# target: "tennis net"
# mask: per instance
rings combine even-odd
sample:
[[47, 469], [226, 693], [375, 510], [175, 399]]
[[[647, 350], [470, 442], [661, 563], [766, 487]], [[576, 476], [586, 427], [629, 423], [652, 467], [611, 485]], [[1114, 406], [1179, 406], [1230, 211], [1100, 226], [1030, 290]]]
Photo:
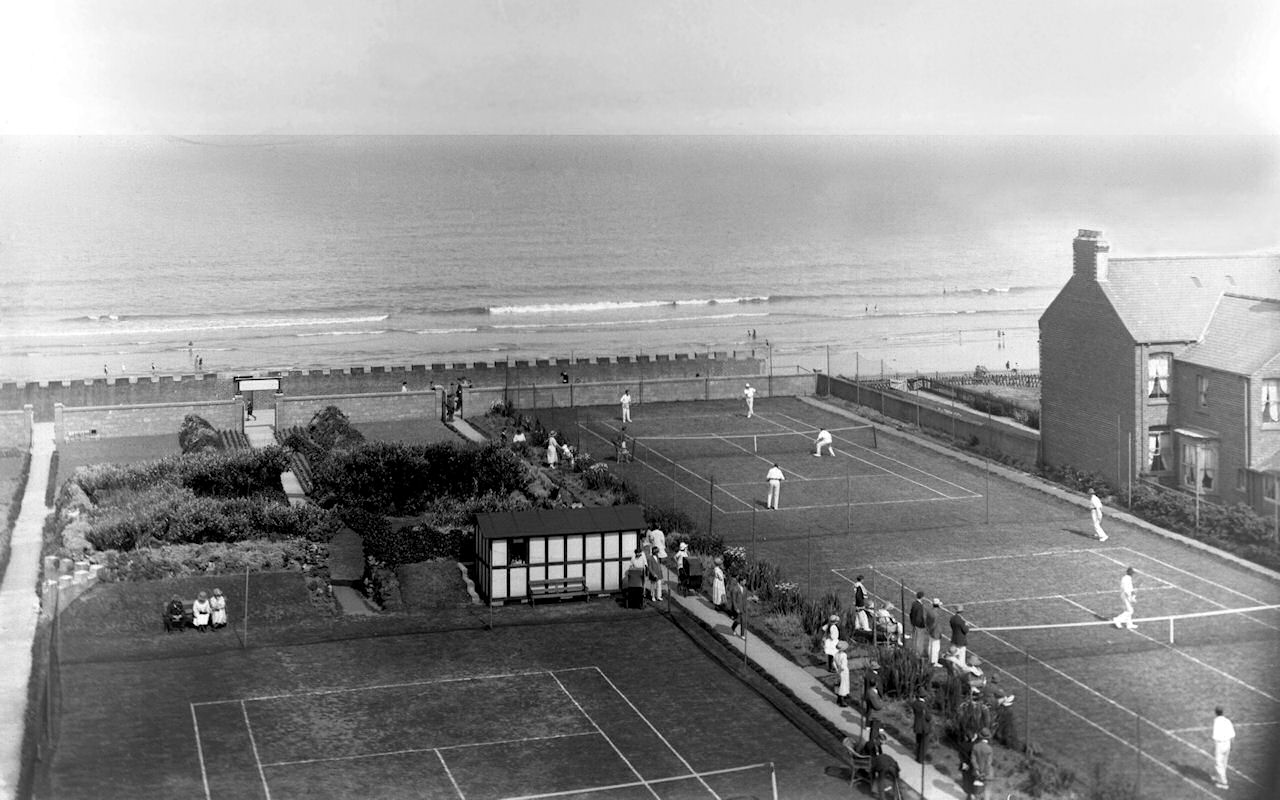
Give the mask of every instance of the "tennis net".
[[[812, 455], [816, 450], [817, 429], [805, 431], [746, 434], [664, 436], [636, 437], [633, 445], [636, 458], [645, 461], [681, 460], [738, 456], [791, 456]], [[876, 449], [877, 445], [876, 429], [872, 424], [828, 429], [832, 436], [831, 445], [838, 455], [842, 447]], [[830, 454], [824, 445], [823, 456]]]
[[1061, 640], [1061, 635], [1073, 629], [1104, 629], [1110, 627], [1121, 627], [1131, 624], [1152, 637], [1167, 638], [1169, 644], [1201, 642], [1219, 634], [1237, 636], [1247, 629], [1253, 629], [1251, 637], [1255, 639], [1267, 639], [1280, 638], [1280, 605], [1272, 604], [1177, 614], [1140, 616], [1136, 614], [1131, 620], [1118, 622], [1114, 619], [1079, 621], [1033, 625], [987, 626], [972, 626], [973, 633], [984, 633], [1006, 638], [1018, 635], [1044, 634], [1047, 641]]

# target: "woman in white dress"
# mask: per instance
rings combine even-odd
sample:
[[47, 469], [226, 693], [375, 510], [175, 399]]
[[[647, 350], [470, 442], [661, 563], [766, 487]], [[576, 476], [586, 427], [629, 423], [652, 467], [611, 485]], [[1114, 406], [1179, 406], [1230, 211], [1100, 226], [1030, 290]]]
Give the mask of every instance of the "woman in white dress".
[[212, 611], [208, 596], [205, 592], [201, 591], [192, 606], [192, 626], [196, 629], [202, 632], [208, 632], [210, 621]]
[[211, 610], [211, 624], [214, 629], [218, 629], [226, 626], [227, 622], [226, 599], [220, 588], [215, 588], [209, 602]]
[[713, 580], [711, 590], [711, 599], [713, 604], [717, 607], [723, 606], [726, 596], [725, 574], [723, 568], [723, 558], [717, 555], [714, 560]]

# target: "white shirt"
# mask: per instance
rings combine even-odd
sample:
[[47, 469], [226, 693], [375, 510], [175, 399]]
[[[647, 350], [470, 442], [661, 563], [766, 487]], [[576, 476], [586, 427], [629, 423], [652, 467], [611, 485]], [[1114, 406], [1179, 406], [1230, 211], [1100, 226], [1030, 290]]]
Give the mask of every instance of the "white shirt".
[[1212, 731], [1212, 737], [1215, 742], [1225, 742], [1229, 743], [1235, 736], [1234, 726], [1226, 716], [1222, 715], [1217, 715], [1214, 720]]
[[748, 400], [753, 400], [755, 396], [756, 392], [755, 387], [747, 386], [743, 392], [744, 397]]
[[1103, 504], [1099, 497], [1095, 494], [1091, 494], [1090, 501], [1093, 513], [1100, 515], [1102, 512]]
[[623, 407], [629, 407], [631, 403], [632, 399], [629, 393], [625, 393], [620, 397], [620, 402]]
[[780, 468], [775, 466], [770, 468], [766, 477], [769, 482], [781, 481], [786, 478]]
[[817, 443], [820, 445], [832, 443], [832, 435], [827, 429], [821, 429], [817, 436]]
[[1134, 594], [1134, 588], [1132, 576], [1126, 573], [1121, 580], [1121, 589], [1122, 595], [1128, 598], [1132, 598]]

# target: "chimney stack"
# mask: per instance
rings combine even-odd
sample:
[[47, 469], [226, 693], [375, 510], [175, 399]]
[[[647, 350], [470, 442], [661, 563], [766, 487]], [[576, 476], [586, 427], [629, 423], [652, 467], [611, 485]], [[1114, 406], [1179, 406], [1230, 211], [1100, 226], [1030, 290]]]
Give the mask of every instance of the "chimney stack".
[[1079, 229], [1076, 237], [1073, 242], [1074, 262], [1074, 274], [1104, 283], [1108, 277], [1108, 265], [1109, 243], [1102, 238], [1103, 232], [1085, 229]]

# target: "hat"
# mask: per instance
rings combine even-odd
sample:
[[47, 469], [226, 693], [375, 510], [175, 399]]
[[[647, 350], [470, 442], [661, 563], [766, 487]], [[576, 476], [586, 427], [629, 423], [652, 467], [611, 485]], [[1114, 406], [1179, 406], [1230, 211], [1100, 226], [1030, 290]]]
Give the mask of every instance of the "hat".
[[724, 563], [723, 556], [718, 555], [714, 557], [714, 563], [717, 565], [721, 565]]
[[934, 598], [932, 601], [932, 605], [936, 607], [942, 606], [941, 605], [941, 600], [938, 598]]
[[839, 641], [836, 646], [839, 651], [847, 650], [849, 646], [846, 641]]
[[222, 595], [222, 591], [220, 588], [216, 588], [213, 590], [213, 594], [218, 596]]
[[678, 549], [681, 551], [687, 551], [688, 549], [688, 543], [686, 542], [681, 542]]
[[979, 737], [984, 739], [988, 739], [992, 736], [989, 728], [984, 727], [979, 733]]
[[963, 604], [958, 604], [955, 608], [954, 613], [958, 614], [964, 612], [965, 608]]
[[840, 616], [836, 614], [832, 614], [829, 618], [830, 623], [831, 622], [836, 622], [840, 621]]

